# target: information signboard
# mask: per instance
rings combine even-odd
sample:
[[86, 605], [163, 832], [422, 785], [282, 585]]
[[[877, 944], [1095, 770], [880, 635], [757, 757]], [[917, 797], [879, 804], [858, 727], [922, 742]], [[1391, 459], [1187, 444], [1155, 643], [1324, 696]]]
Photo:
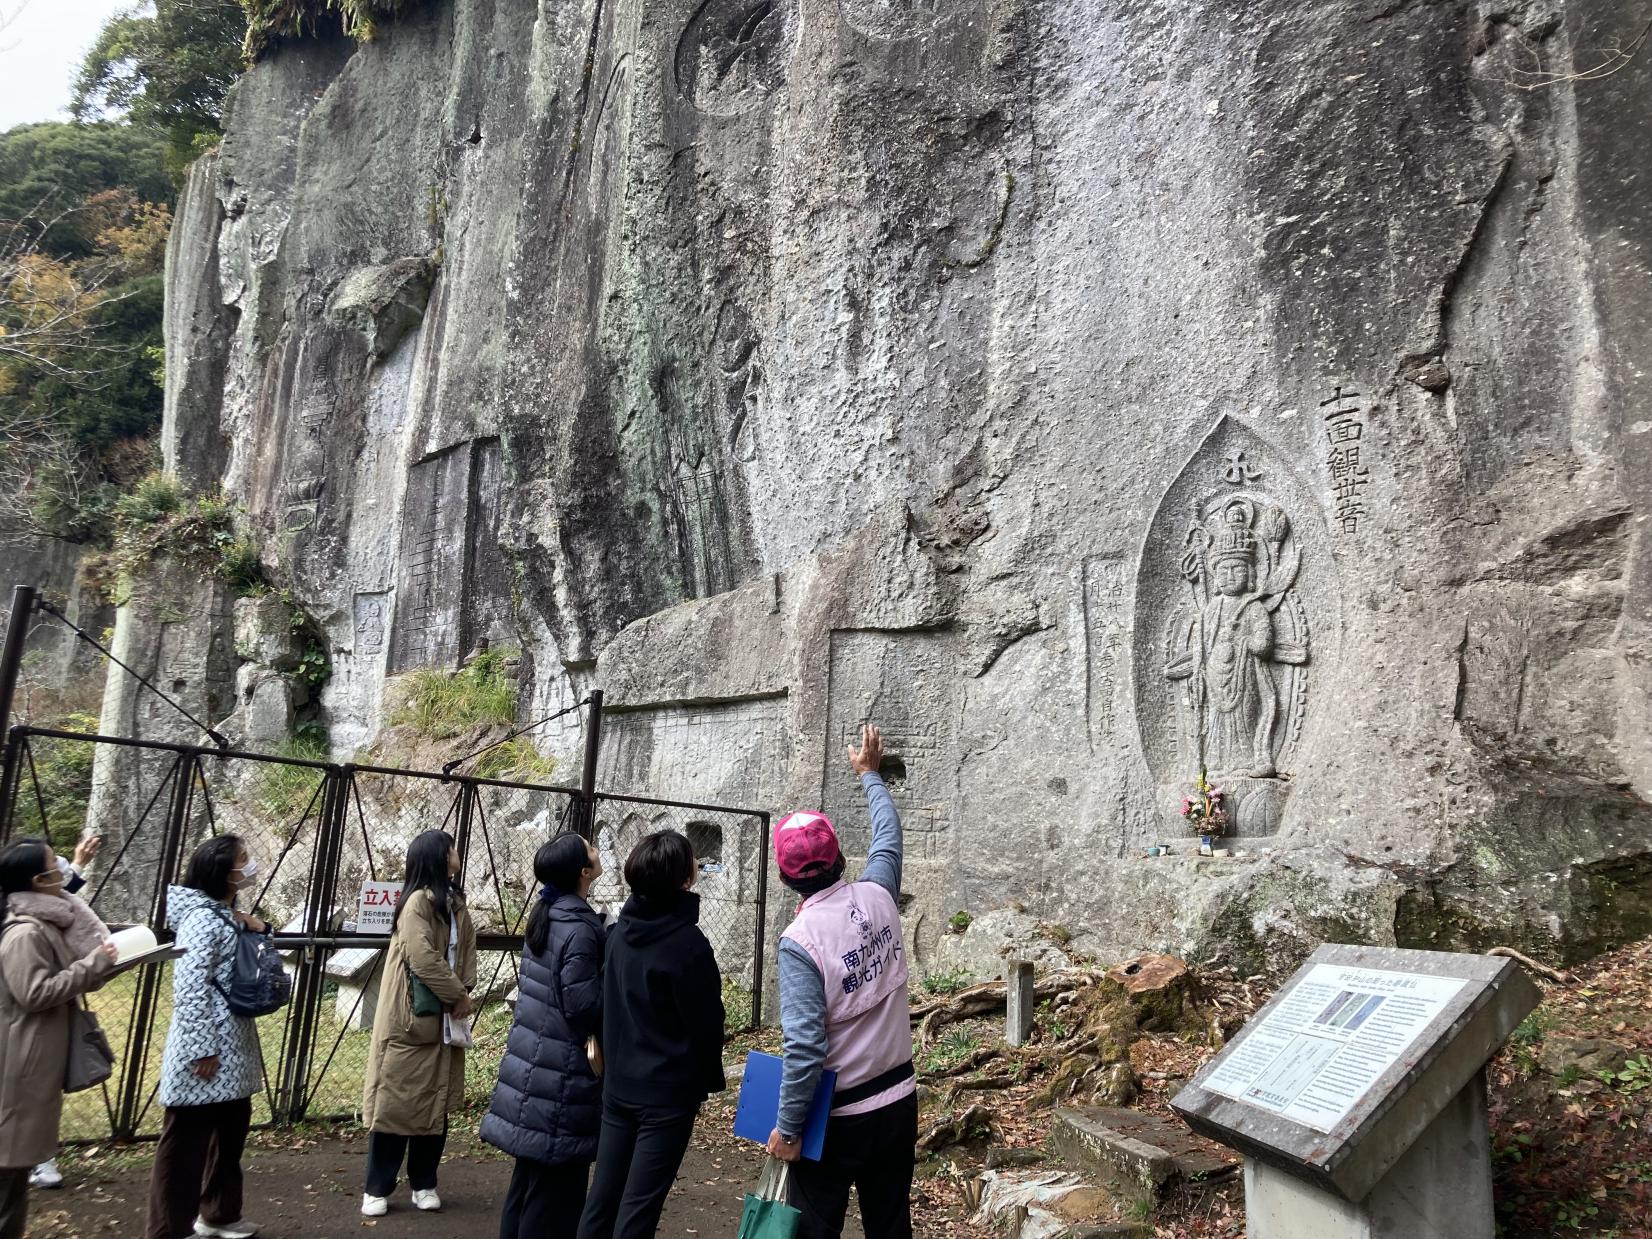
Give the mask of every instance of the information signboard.
[[1202, 1082], [1205, 1089], [1282, 1115], [1321, 1132], [1329, 1132], [1348, 1115], [1388, 1070], [1401, 1060], [1467, 982], [1461, 979], [1322, 964], [1312, 966], [1295, 982], [1286, 998], [1250, 1029], [1241, 1046]]
[[1512, 960], [1477, 955], [1327, 944], [1319, 948], [1272, 999], [1174, 1099], [1171, 1105], [1196, 1131], [1354, 1203], [1362, 1200], [1427, 1128], [1475, 1079], [1496, 1048], [1538, 1000], [1537, 990]]

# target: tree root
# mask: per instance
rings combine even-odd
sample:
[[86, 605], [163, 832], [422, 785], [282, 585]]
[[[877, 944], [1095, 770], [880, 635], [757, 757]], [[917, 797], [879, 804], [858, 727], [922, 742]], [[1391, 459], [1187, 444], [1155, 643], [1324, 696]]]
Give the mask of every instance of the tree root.
[[996, 1134], [995, 1122], [991, 1110], [983, 1105], [971, 1105], [966, 1109], [933, 1124], [918, 1140], [917, 1147], [921, 1152], [930, 1152], [980, 1136], [992, 1136]]
[[1488, 956], [1509, 958], [1514, 960], [1530, 971], [1555, 984], [1566, 985], [1575, 984], [1576, 978], [1572, 973], [1555, 969], [1539, 962], [1510, 947], [1494, 947], [1485, 952]]
[[[912, 1021], [919, 1026], [918, 1043], [920, 1047], [927, 1047], [939, 1029], [950, 1024], [1004, 1010], [1007, 1000], [1007, 987], [1005, 981], [992, 981], [971, 986], [950, 996], [913, 1005], [910, 1013]], [[1059, 971], [1037, 979], [1034, 986], [1035, 1000], [1054, 999], [1094, 983], [1094, 975], [1072, 971]]]

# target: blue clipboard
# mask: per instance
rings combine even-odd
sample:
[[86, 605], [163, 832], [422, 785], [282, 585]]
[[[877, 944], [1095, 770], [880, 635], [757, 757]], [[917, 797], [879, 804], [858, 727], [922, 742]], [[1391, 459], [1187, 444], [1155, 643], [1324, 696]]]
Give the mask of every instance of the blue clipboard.
[[[782, 1078], [782, 1060], [774, 1055], [753, 1051], [748, 1054], [742, 1080], [733, 1131], [736, 1136], [765, 1145], [776, 1126]], [[806, 1117], [802, 1140], [802, 1157], [819, 1161], [822, 1154], [832, 1097], [835, 1090], [836, 1072], [824, 1071]]]

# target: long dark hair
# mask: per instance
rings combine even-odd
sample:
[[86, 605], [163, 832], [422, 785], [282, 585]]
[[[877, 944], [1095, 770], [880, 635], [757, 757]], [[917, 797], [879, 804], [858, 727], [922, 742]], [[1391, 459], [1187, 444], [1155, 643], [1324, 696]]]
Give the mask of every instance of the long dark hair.
[[182, 885], [198, 890], [215, 900], [223, 900], [230, 892], [230, 875], [243, 848], [243, 838], [233, 834], [225, 834], [208, 839], [198, 846], [191, 857], [182, 880]]
[[420, 889], [430, 889], [436, 912], [444, 919], [451, 919], [450, 898], [458, 889], [448, 873], [448, 855], [455, 845], [453, 837], [441, 830], [429, 830], [418, 835], [408, 847], [402, 892], [393, 916], [393, 931], [411, 896]]
[[0, 852], [0, 925], [3, 925], [8, 895], [31, 891], [34, 878], [44, 872], [53, 855], [49, 845], [41, 839], [32, 837], [15, 841]]
[[527, 944], [535, 954], [543, 953], [548, 942], [550, 905], [559, 894], [577, 894], [583, 871], [591, 866], [586, 842], [582, 836], [572, 831], [560, 834], [540, 847], [534, 858], [534, 874], [544, 889], [530, 912], [526, 933]]

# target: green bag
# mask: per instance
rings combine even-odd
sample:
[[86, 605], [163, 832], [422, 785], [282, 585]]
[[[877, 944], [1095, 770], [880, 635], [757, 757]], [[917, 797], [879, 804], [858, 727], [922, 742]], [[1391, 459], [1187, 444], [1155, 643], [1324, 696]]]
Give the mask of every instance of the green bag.
[[410, 987], [410, 995], [412, 1014], [416, 1017], [439, 1015], [443, 1014], [445, 1009], [437, 995], [408, 967], [407, 974]]
[[[405, 965], [409, 982], [412, 1013], [415, 1017], [442, 1015], [447, 1009], [436, 994], [416, 975], [411, 966]], [[447, 958], [449, 966], [456, 969], [457, 934], [457, 915], [449, 912], [449, 936]]]
[[786, 1203], [789, 1164], [778, 1159], [767, 1158], [758, 1182], [756, 1194], [748, 1193], [745, 1198], [737, 1239], [796, 1239], [801, 1214]]

